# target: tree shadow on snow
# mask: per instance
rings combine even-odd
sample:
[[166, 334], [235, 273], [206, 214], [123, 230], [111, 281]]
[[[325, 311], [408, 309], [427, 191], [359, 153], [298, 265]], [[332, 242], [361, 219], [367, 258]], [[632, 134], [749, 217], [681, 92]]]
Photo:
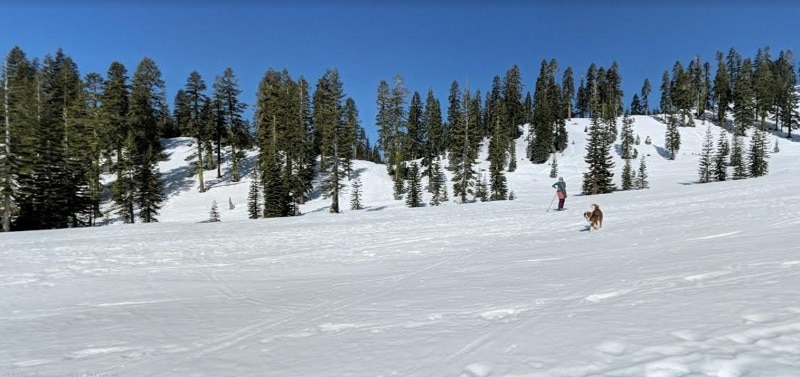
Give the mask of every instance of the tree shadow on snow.
[[657, 145], [653, 144], [653, 146], [656, 150], [659, 155], [665, 159], [670, 159], [672, 155], [671, 154], [669, 151], [662, 147]]
[[368, 207], [364, 209], [369, 212], [374, 211], [379, 211], [384, 209], [388, 207], [386, 206], [380, 206], [378, 207], [373, 207], [375, 208]]

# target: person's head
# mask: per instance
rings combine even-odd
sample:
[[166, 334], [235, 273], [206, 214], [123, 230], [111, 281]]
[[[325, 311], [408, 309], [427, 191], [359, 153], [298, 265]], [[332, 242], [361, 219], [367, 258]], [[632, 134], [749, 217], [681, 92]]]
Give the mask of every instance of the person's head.
[[559, 182], [564, 182], [564, 181], [563, 177], [559, 177]]

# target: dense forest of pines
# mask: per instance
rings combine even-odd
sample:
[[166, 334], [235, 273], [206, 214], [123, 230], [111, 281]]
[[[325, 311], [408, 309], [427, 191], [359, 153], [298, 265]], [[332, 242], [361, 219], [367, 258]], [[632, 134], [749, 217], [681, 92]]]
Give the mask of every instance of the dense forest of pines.
[[[503, 77], [495, 76], [487, 93], [452, 82], [445, 107], [430, 88], [423, 95], [406, 87], [401, 76], [377, 84], [377, 142], [372, 147], [360, 122], [356, 101], [346, 95], [337, 69], [328, 70], [313, 86], [303, 77], [294, 78], [286, 71], [267, 70], [258, 86], [251, 123], [243, 115], [248, 105], [241, 100], [236, 74], [229, 67], [208, 85], [199, 72], [192, 72], [177, 92], [170, 112], [160, 71], [154, 60], [145, 57], [131, 74], [120, 62], [112, 62], [105, 74], [93, 72], [81, 76], [76, 63], [61, 50], [40, 60], [30, 58], [17, 46], [7, 54], [2, 70], [0, 144], [0, 227], [1, 231], [91, 226], [106, 221], [110, 211], [101, 212], [102, 202], [113, 202], [111, 213], [127, 223], [156, 221], [164, 198], [164, 182], [157, 166], [165, 158], [161, 139], [181, 136], [193, 138], [196, 153], [192, 168], [199, 178], [199, 190], [204, 192], [204, 172], [216, 170], [217, 179], [223, 176], [222, 163], [229, 160], [231, 180], [242, 179], [245, 151], [255, 149], [258, 154], [248, 197], [248, 211], [251, 218], [291, 216], [297, 214], [297, 205], [309, 199], [315, 178], [320, 180], [323, 197], [331, 199], [331, 212], [340, 212], [339, 189], [353, 176], [352, 161], [356, 159], [384, 162], [395, 182], [394, 197], [412, 207], [421, 205], [423, 186], [431, 192], [431, 206], [448, 200], [447, 184], [451, 184], [456, 202], [511, 199], [504, 173], [515, 171], [518, 158], [513, 142], [523, 135], [521, 125], [529, 125], [526, 158], [536, 165], [551, 161], [553, 177], [557, 174], [556, 153], [566, 148], [570, 137], [586, 137], [588, 141], [582, 191], [588, 195], [615, 191], [611, 146], [617, 141], [623, 149], [622, 189], [647, 188], [644, 156], [636, 175], [630, 161], [637, 157], [629, 115], [657, 115], [664, 121], [668, 149], [673, 158], [681, 146], [677, 127], [693, 127], [698, 119], [721, 126], [717, 143], [709, 132], [701, 154], [699, 182], [728, 179], [727, 168], [733, 166], [733, 179], [764, 175], [768, 172], [766, 136], [768, 124], [789, 136], [798, 123], [796, 79], [791, 52], [782, 51], [773, 59], [768, 48], [759, 50], [753, 61], [734, 50], [716, 55], [716, 72], [697, 56], [685, 66], [679, 61], [662, 75], [659, 109], [650, 109], [651, 82], [645, 79], [640, 93], [635, 93], [627, 110], [623, 105], [622, 78], [616, 61], [608, 68], [591, 64], [577, 81], [571, 66], [560, 72], [556, 60], [543, 60], [532, 92], [524, 92], [519, 66], [513, 65]], [[566, 122], [573, 117], [592, 118], [585, 135], [567, 135]], [[476, 169], [479, 146], [488, 139], [489, 177], [482, 176]], [[350, 208], [360, 209], [359, 181]], [[752, 130], [749, 149], [739, 139]], [[447, 183], [443, 169], [451, 171], [452, 181]], [[111, 185], [102, 184], [103, 175], [111, 176]]]

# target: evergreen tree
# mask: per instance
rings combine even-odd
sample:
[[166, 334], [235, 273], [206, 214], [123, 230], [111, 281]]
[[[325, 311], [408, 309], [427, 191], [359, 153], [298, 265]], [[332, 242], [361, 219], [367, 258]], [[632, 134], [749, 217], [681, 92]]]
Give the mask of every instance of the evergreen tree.
[[352, 175], [352, 162], [356, 157], [357, 144], [356, 141], [356, 133], [360, 128], [358, 117], [358, 111], [355, 102], [352, 98], [348, 97], [345, 101], [343, 109], [343, 132], [340, 137], [343, 150], [342, 153], [342, 158], [344, 165], [344, 172], [349, 180]]
[[778, 77], [776, 81], [777, 91], [775, 100], [776, 102], [776, 125], [780, 126], [779, 131], [786, 127], [787, 129], [787, 137], [791, 139], [793, 129], [800, 121], [800, 112], [797, 110], [800, 106], [800, 97], [796, 89], [797, 80], [792, 63], [792, 53], [782, 51], [776, 64], [777, 66]]
[[282, 217], [288, 215], [288, 193], [285, 187], [282, 171], [283, 161], [280, 153], [274, 149], [268, 152], [266, 163], [266, 168], [262, 177], [264, 208], [263, 216], [267, 218], [276, 217]]
[[427, 135], [423, 122], [423, 107], [420, 95], [415, 91], [412, 95], [411, 101], [409, 105], [407, 119], [407, 135], [403, 144], [405, 149], [404, 156], [406, 156], [411, 160], [422, 158]]
[[159, 120], [165, 107], [164, 82], [161, 77], [161, 72], [153, 60], [149, 58], [143, 58], [132, 78], [130, 107], [128, 117], [131, 123], [133, 175], [133, 180], [136, 191], [135, 202], [139, 209], [139, 215], [144, 223], [157, 221], [156, 217], [163, 201], [163, 184], [157, 163], [165, 158], [159, 135]]
[[486, 180], [484, 175], [479, 175], [477, 179], [475, 193], [475, 197], [482, 202], [489, 201], [489, 191]]
[[439, 158], [437, 158], [432, 164], [431, 168], [433, 179], [429, 181], [430, 191], [432, 195], [430, 205], [437, 206], [443, 202], [447, 201], [448, 194], [447, 193], [446, 178], [441, 166]]
[[1, 211], [0, 230], [9, 232], [12, 228], [25, 229], [19, 225], [19, 218], [33, 208], [33, 198], [28, 188], [32, 178], [32, 167], [34, 159], [35, 136], [34, 131], [38, 117], [36, 97], [38, 92], [37, 65], [36, 61], [29, 61], [21, 48], [15, 46], [6, 57], [2, 75], [3, 119], [0, 138], [0, 211]]
[[645, 79], [641, 91], [641, 103], [643, 106], [643, 110], [642, 115], [650, 115], [649, 102], [649, 95], [651, 91], [651, 85], [649, 79]]
[[221, 221], [217, 203], [216, 200], [213, 200], [210, 212], [210, 215], [209, 222], [219, 222]]
[[556, 130], [564, 120], [560, 117], [559, 104], [561, 103], [559, 89], [555, 82], [555, 72], [557, 68], [554, 60], [549, 63], [542, 59], [539, 77], [536, 83], [536, 91], [534, 97], [534, 117], [531, 129], [532, 138], [529, 142], [528, 155], [532, 162], [536, 164], [543, 164], [549, 159], [549, 155], [558, 147], [566, 146], [566, 135], [556, 135]]
[[86, 113], [85, 117], [89, 157], [91, 164], [87, 172], [86, 178], [89, 184], [89, 204], [91, 208], [89, 212], [89, 226], [95, 226], [97, 218], [102, 217], [100, 210], [101, 197], [103, 188], [101, 183], [102, 163], [101, 159], [103, 130], [101, 105], [104, 80], [101, 74], [93, 72], [86, 75], [84, 82]]
[[632, 158], [632, 154], [633, 146], [635, 141], [633, 135], [633, 131], [632, 126], [634, 121], [631, 117], [626, 114], [623, 118], [623, 126], [621, 132], [621, 140], [622, 158], [627, 160]]
[[634, 185], [634, 177], [630, 159], [627, 159], [623, 168], [621, 176], [621, 190], [629, 190], [633, 189]]
[[[189, 135], [195, 138], [197, 147], [197, 171], [200, 193], [205, 191], [204, 179], [203, 146], [208, 137], [210, 123], [208, 119], [204, 117], [203, 108], [208, 102], [204, 92], [207, 88], [205, 83], [197, 71], [193, 71], [189, 76], [185, 85], [185, 90], [182, 91], [182, 100], [180, 104], [182, 111], [186, 114], [181, 114], [181, 118], [185, 117], [185, 124], [183, 127]], [[176, 99], [176, 113], [179, 105]], [[184, 120], [180, 118], [179, 123], [183, 123]]]
[[352, 182], [351, 187], [351, 195], [350, 210], [360, 210], [364, 208], [361, 202], [362, 194], [361, 190], [362, 188], [362, 183], [360, 178], [356, 177]]
[[642, 105], [639, 97], [638, 94], [634, 94], [632, 101], [630, 105], [630, 113], [633, 115], [642, 115], [643, 111], [642, 109]]
[[731, 150], [730, 164], [733, 168], [734, 172], [733, 173], [733, 180], [743, 179], [748, 177], [747, 168], [745, 164], [744, 157], [744, 149], [742, 141], [740, 137], [734, 134], [733, 139]]
[[680, 114], [680, 120], [679, 124], [693, 126], [694, 124], [691, 108], [694, 102], [691, 83], [691, 73], [686, 71], [680, 61], [676, 61], [673, 67], [672, 74], [672, 79], [670, 86], [671, 103], [676, 111]]
[[395, 168], [395, 172], [393, 176], [393, 195], [395, 200], [401, 200], [406, 192], [406, 171], [405, 162], [398, 162]]
[[649, 183], [647, 180], [648, 177], [644, 155], [642, 155], [639, 166], [638, 173], [635, 178], [635, 189], [645, 189], [649, 188]]
[[727, 178], [727, 157], [730, 151], [729, 150], [727, 135], [725, 130], [723, 129], [720, 133], [714, 158], [714, 166], [713, 177], [718, 181], [725, 181]]
[[401, 76], [397, 75], [394, 79], [394, 87], [390, 88], [388, 84], [384, 81], [379, 82], [377, 103], [378, 105], [378, 112], [376, 116], [376, 124], [379, 134], [378, 141], [383, 151], [389, 171], [396, 170], [399, 163], [406, 160], [403, 148], [403, 140], [406, 136], [407, 124], [407, 115], [405, 107], [406, 100], [409, 91], [406, 87]]
[[116, 176], [112, 188], [112, 199], [120, 209], [117, 213], [122, 217], [124, 223], [133, 223], [135, 218], [133, 199], [133, 194], [131, 150], [124, 148], [131, 143], [131, 124], [128, 116], [130, 105], [130, 87], [128, 80], [126, 67], [118, 62], [113, 62], [109, 68], [103, 91], [101, 112], [104, 120], [105, 131], [104, 136], [105, 143], [104, 148], [109, 151], [108, 158], [111, 164], [111, 170]]
[[752, 86], [754, 93], [754, 107], [761, 120], [759, 128], [766, 131], [766, 119], [775, 104], [776, 94], [776, 84], [773, 69], [773, 65], [769, 53], [768, 47], [763, 50], [759, 48], [755, 64], [752, 80]]
[[439, 101], [434, 96], [433, 90], [429, 89], [427, 95], [423, 115], [423, 127], [428, 135], [424, 149], [424, 154], [421, 164], [425, 168], [422, 174], [428, 177], [431, 182], [434, 173], [432, 167], [433, 161], [437, 159], [440, 155], [444, 153], [443, 146], [443, 138], [442, 115]]
[[707, 129], [701, 151], [699, 161], [699, 183], [706, 183], [711, 181], [712, 177], [713, 149], [714, 145], [710, 126]]
[[662, 76], [662, 83], [660, 88], [661, 92], [661, 96], [659, 105], [662, 113], [665, 114], [673, 114], [673, 108], [671, 90], [671, 83], [670, 79], [669, 72], [665, 70]]
[[449, 89], [447, 115], [447, 120], [444, 126], [442, 135], [443, 137], [443, 151], [449, 151], [452, 149], [454, 142], [454, 129], [464, 124], [464, 120], [465, 114], [463, 113], [462, 100], [462, 95], [457, 81], [453, 81]]
[[467, 195], [474, 195], [474, 189], [477, 172], [475, 170], [475, 161], [478, 151], [476, 147], [479, 136], [478, 130], [475, 124], [470, 122], [475, 117], [470, 115], [470, 111], [472, 100], [468, 89], [464, 94], [462, 114], [465, 114], [461, 118], [462, 124], [454, 125], [453, 142], [450, 151], [450, 164], [449, 168], [453, 173], [454, 191], [462, 203], [467, 203]]
[[736, 82], [735, 88], [733, 93], [734, 105], [733, 113], [734, 117], [734, 131], [737, 136], [745, 136], [746, 132], [755, 122], [755, 93], [753, 88], [753, 84], [750, 59], [746, 59], [743, 64], [739, 73], [741, 75]]
[[247, 205], [248, 207], [248, 217], [251, 219], [258, 219], [260, 216], [261, 201], [260, 203], [261, 196], [260, 193], [260, 178], [258, 174], [259, 169], [255, 168], [252, 174], [251, 181], [249, 188]]
[[509, 131], [513, 132], [510, 138], [515, 139], [520, 136], [516, 134], [517, 126], [524, 123], [525, 115], [522, 100], [522, 91], [523, 87], [521, 75], [519, 67], [516, 64], [507, 71], [503, 83], [503, 100], [508, 114], [508, 118], [510, 122], [507, 126]]
[[609, 193], [615, 190], [612, 180], [613, 176], [611, 170], [614, 166], [613, 160], [610, 154], [610, 145], [606, 129], [599, 117], [600, 112], [594, 112], [589, 130], [589, 138], [586, 149], [587, 153], [585, 157], [585, 162], [589, 165], [589, 170], [583, 174], [582, 192], [586, 195]]
[[553, 158], [551, 163], [550, 178], [557, 178], [558, 176], [558, 168], [556, 155], [554, 153]]
[[665, 137], [665, 146], [666, 150], [670, 152], [670, 160], [674, 160], [680, 148], [681, 141], [680, 136], [678, 129], [678, 122], [677, 118], [673, 115], [667, 115], [667, 125]]
[[347, 152], [347, 148], [342, 148], [342, 141], [339, 137], [342, 133], [342, 100], [344, 96], [341, 82], [339, 78], [338, 70], [328, 70], [318, 82], [314, 97], [313, 124], [322, 129], [321, 158], [321, 170], [323, 177], [323, 185], [322, 189], [325, 196], [332, 199], [330, 210], [333, 213], [339, 213], [339, 195], [342, 184], [342, 180], [346, 178], [347, 168], [341, 154]]
[[252, 139], [249, 133], [249, 126], [243, 118], [243, 113], [248, 105], [239, 101], [238, 97], [242, 92], [238, 87], [238, 81], [232, 69], [228, 67], [221, 76], [216, 77], [214, 85], [214, 100], [221, 104], [221, 112], [219, 115], [223, 124], [222, 128], [228, 131], [223, 140], [231, 149], [231, 170], [233, 182], [239, 182], [241, 175], [240, 169], [241, 161], [245, 158], [243, 150], [252, 146]]
[[717, 119], [721, 127], [725, 126], [726, 113], [732, 100], [731, 87], [730, 79], [728, 75], [728, 71], [722, 53], [718, 51], [716, 56], [717, 58], [717, 70], [714, 81], [714, 87], [713, 91], [717, 106]]
[[491, 139], [489, 143], [489, 154], [488, 159], [490, 163], [489, 167], [491, 184], [491, 200], [505, 200], [507, 195], [506, 178], [503, 173], [504, 168], [507, 156], [506, 156], [509, 145], [511, 145], [508, 134], [502, 126], [500, 126], [501, 122], [507, 122], [507, 117], [504, 104], [500, 104], [495, 121], [494, 131]]
[[408, 176], [408, 186], [406, 200], [406, 205], [409, 207], [420, 207], [422, 204], [422, 193], [421, 178], [420, 173], [419, 166], [417, 162], [412, 162]]
[[756, 129], [753, 133], [748, 154], [748, 161], [750, 176], [753, 177], [758, 177], [766, 175], [768, 172], [768, 163], [767, 159], [769, 158], [768, 146], [766, 132], [760, 129]]
[[567, 67], [564, 73], [562, 81], [562, 95], [563, 99], [562, 108], [565, 109], [565, 119], [571, 120], [573, 111], [572, 104], [575, 93], [574, 80], [573, 75], [573, 71], [571, 67]]

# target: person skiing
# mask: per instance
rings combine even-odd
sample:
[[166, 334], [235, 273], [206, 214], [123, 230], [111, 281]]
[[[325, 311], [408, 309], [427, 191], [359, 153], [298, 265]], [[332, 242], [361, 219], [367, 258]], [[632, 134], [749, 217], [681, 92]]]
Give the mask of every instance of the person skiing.
[[557, 189], [556, 194], [559, 200], [557, 211], [564, 211], [564, 206], [565, 200], [567, 196], [566, 191], [566, 184], [563, 177], [559, 177], [558, 182], [554, 183], [552, 187]]

